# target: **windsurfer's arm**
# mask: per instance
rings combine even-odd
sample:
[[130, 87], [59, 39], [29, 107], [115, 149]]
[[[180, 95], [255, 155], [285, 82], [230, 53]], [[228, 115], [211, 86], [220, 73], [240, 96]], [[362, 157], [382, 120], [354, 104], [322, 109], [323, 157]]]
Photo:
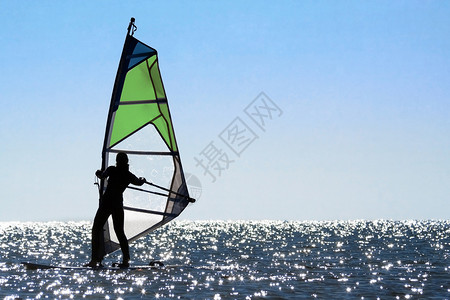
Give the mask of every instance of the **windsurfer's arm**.
[[99, 170], [97, 170], [95, 174], [98, 178], [103, 179], [107, 177], [108, 177], [109, 173], [109, 169], [108, 167], [105, 171]]
[[143, 177], [139, 177], [139, 178], [133, 175], [133, 177], [131, 183], [135, 185], [142, 186], [146, 181], [147, 180]]

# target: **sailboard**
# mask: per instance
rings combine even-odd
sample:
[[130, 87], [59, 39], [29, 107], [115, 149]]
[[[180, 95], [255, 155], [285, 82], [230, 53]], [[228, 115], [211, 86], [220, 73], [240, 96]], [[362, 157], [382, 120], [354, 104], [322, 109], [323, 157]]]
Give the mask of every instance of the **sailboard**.
[[184, 267], [188, 266], [174, 265], [165, 265], [159, 262], [153, 263], [153, 262], [147, 265], [135, 265], [124, 268], [120, 267], [117, 263], [110, 266], [99, 266], [95, 267], [81, 266], [61, 265], [53, 264], [46, 264], [40, 263], [42, 264], [27, 262], [20, 263], [28, 270], [46, 270], [50, 269], [73, 270], [124, 270], [122, 269], [131, 270], [161, 270], [175, 268]]
[[[158, 54], [156, 50], [140, 41], [133, 36], [136, 29], [135, 19], [131, 18], [128, 29], [114, 84], [107, 120], [104, 141], [102, 151], [102, 160], [101, 169], [104, 170], [113, 162], [118, 152], [124, 152], [128, 155], [130, 163], [130, 169], [137, 177], [145, 177], [147, 181], [145, 186], [138, 188], [130, 185], [123, 194], [124, 202], [124, 230], [129, 242], [133, 242], [176, 218], [194, 199], [190, 198], [182, 166], [166, 95], [159, 67]], [[102, 254], [108, 254], [120, 248], [119, 242], [114, 232], [111, 216], [104, 226]], [[107, 183], [106, 179], [102, 179], [99, 184], [99, 192], [101, 198], [106, 189]]]
[[47, 270], [51, 269], [68, 270], [129, 270], [136, 270], [140, 271], [149, 270], [163, 270], [177, 268], [187, 268], [190, 266], [176, 265], [165, 265], [158, 261], [156, 262], [151, 262], [147, 265], [134, 265], [126, 267], [120, 267], [117, 263], [110, 266], [99, 266], [95, 267], [79, 266], [64, 265], [50, 264], [46, 264], [42, 263], [40, 264], [28, 262], [22, 262], [21, 264], [28, 270]]

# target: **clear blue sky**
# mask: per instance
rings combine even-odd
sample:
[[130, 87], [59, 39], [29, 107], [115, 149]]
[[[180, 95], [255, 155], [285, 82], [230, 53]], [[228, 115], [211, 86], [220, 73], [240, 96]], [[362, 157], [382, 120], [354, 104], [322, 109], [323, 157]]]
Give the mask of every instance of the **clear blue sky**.
[[[370, 219], [447, 219], [450, 207], [450, 1], [103, 1], [0, 1], [0, 175], [0, 221], [19, 220], [91, 220], [98, 204], [93, 172], [100, 167], [103, 135], [112, 87], [129, 19], [135, 16], [138, 29], [135, 36], [159, 51], [160, 65], [185, 170], [198, 177], [202, 184], [202, 194], [198, 202], [186, 210], [180, 218], [195, 219], [270, 219], [293, 220]], [[237, 157], [218, 136], [237, 116], [259, 137]], [[213, 182], [194, 161], [211, 142], [235, 161]], [[267, 122], [264, 132], [249, 119], [243, 110], [263, 91], [283, 112]]]

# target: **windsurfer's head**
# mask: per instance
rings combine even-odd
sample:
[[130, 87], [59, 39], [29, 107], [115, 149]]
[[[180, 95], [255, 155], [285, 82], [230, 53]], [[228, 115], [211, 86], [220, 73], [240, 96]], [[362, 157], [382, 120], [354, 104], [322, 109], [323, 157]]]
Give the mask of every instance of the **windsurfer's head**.
[[119, 152], [116, 157], [116, 165], [119, 166], [128, 166], [128, 158], [127, 154], [123, 152]]

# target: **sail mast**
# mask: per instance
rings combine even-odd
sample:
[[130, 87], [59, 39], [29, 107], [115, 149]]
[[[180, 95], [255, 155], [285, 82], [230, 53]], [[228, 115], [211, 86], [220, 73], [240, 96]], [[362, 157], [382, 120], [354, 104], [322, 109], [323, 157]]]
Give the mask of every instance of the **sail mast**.
[[[132, 36], [137, 28], [134, 23], [136, 19], [132, 17], [128, 26], [126, 38], [124, 44], [118, 69], [117, 71], [110, 104], [107, 120], [104, 141], [102, 151], [102, 164], [101, 169], [105, 170], [107, 166], [107, 149], [109, 138], [111, 133], [112, 119], [114, 112], [117, 110], [120, 99], [120, 96], [123, 86], [125, 75], [123, 71], [125, 65], [126, 57], [128, 47], [128, 43], [130, 32]], [[100, 186], [100, 198], [103, 193], [105, 185], [105, 179], [102, 179]]]
[[[108, 155], [107, 150], [113, 124], [113, 120], [116, 109], [117, 110], [119, 103], [125, 77], [125, 75], [123, 71], [125, 64], [130, 33], [133, 34], [136, 28], [135, 24], [134, 26], [135, 19], [131, 18], [130, 22], [127, 29], [127, 33], [124, 44], [116, 76], [112, 94], [109, 109], [106, 125], [104, 141], [102, 149], [102, 159], [101, 170], [105, 170], [108, 165]], [[102, 256], [107, 253], [105, 245], [105, 241], [108, 236], [109, 238], [109, 230], [107, 224], [105, 224], [104, 229], [104, 233], [101, 240], [102, 246], [98, 248], [102, 253], [98, 255]], [[100, 182], [99, 189], [99, 202], [100, 202], [106, 187], [106, 179], [102, 178]]]

